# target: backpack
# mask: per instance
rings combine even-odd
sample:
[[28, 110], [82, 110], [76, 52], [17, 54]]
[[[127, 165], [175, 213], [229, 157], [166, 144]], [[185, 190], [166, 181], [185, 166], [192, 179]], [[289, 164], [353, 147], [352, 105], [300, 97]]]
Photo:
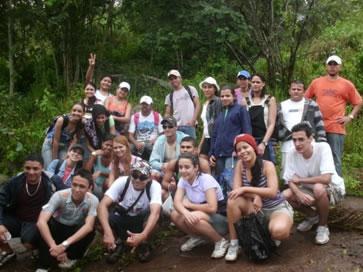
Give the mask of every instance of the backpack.
[[239, 242], [243, 249], [246, 256], [251, 260], [257, 262], [263, 261], [269, 258], [275, 250], [276, 246], [274, 242], [271, 238], [269, 233], [267, 219], [263, 214], [264, 213], [260, 212], [256, 214], [254, 213], [242, 218], [241, 220], [234, 224], [238, 237]]
[[[158, 128], [160, 119], [159, 116], [158, 112], [153, 111], [154, 123], [155, 127]], [[134, 115], [134, 120], [135, 126], [136, 128], [139, 122], [140, 116], [140, 112], [136, 112]]]
[[[130, 184], [131, 180], [130, 181], [130, 176], [128, 176], [126, 183], [123, 190], [120, 195], [119, 198], [118, 202], [121, 202], [124, 198], [127, 190]], [[152, 182], [152, 181], [148, 183], [146, 187], [146, 192], [149, 202], [151, 198], [150, 193], [150, 189]], [[136, 204], [137, 200], [135, 203]]]
[[[173, 94], [174, 90], [170, 92], [169, 97], [170, 103], [171, 113], [173, 113]], [[195, 105], [192, 93], [191, 92], [190, 86], [185, 86], [185, 88], [187, 91], [191, 100], [193, 102], [194, 108], [195, 106]]]
[[57, 121], [60, 117], [63, 117], [63, 122], [61, 130], [62, 130], [68, 125], [69, 121], [69, 116], [66, 114], [65, 114], [58, 116], [54, 117], [50, 125], [46, 130], [46, 135], [53, 130], [54, 127]]

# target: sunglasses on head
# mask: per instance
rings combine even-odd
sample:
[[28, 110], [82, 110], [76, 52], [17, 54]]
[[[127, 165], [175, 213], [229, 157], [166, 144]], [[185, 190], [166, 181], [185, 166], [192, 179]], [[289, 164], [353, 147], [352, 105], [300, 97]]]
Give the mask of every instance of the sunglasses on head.
[[143, 174], [137, 171], [133, 171], [131, 174], [131, 175], [134, 180], [139, 179], [141, 181], [145, 181], [149, 179], [149, 176], [145, 174]]
[[163, 129], [168, 129], [166, 128], [171, 129], [175, 127], [171, 125], [163, 125], [163, 127], [162, 125]]

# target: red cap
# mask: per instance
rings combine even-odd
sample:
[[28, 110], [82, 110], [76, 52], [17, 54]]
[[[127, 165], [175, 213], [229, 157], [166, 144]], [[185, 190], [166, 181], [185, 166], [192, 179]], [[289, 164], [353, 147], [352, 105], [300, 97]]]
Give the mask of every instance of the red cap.
[[236, 145], [240, 142], [245, 142], [249, 144], [255, 151], [257, 154], [257, 144], [254, 138], [254, 137], [249, 134], [240, 134], [236, 136], [234, 140], [234, 148], [236, 151]]

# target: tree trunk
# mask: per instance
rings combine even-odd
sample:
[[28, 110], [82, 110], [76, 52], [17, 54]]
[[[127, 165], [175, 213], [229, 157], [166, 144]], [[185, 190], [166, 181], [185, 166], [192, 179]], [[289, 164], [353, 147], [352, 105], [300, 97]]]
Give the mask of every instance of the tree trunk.
[[15, 77], [14, 58], [14, 48], [13, 39], [14, 25], [13, 18], [11, 13], [13, 5], [12, 0], [10, 0], [9, 3], [9, 7], [8, 26], [8, 51], [9, 71], [9, 95], [14, 95]]

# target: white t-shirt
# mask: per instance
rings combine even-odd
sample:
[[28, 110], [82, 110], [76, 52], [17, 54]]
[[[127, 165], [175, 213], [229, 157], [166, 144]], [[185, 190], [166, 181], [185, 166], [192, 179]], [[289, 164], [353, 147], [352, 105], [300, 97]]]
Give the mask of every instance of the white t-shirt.
[[208, 130], [208, 122], [206, 117], [207, 113], [207, 111], [208, 103], [204, 103], [202, 109], [201, 115], [201, 119], [203, 123], [203, 134], [205, 138], [210, 138], [210, 136]]
[[[178, 126], [187, 124], [187, 122], [191, 121], [193, 117], [195, 109], [194, 104], [185, 87], [182, 87], [182, 89], [175, 91], [174, 89], [173, 94], [173, 115], [177, 121]], [[193, 98], [198, 96], [197, 90], [192, 86], [190, 86], [190, 90]], [[170, 100], [170, 94], [168, 94], [165, 99], [165, 105], [171, 105]]]
[[[114, 202], [118, 202], [118, 204], [122, 206], [126, 209], [134, 203], [138, 197], [140, 193], [140, 191], [135, 190], [133, 186], [131, 180], [128, 187], [123, 200], [120, 202], [118, 201], [120, 196], [122, 193], [128, 178], [127, 176], [122, 176], [115, 180], [115, 182], [111, 186], [104, 194], [111, 198]], [[128, 212], [129, 215], [134, 216], [139, 214], [145, 211], [149, 210], [149, 204], [158, 204], [161, 206], [162, 202], [161, 197], [161, 187], [159, 183], [153, 180], [150, 189], [150, 203], [147, 196], [146, 189], [141, 197], [131, 211]]]
[[95, 93], [96, 98], [100, 100], [100, 104], [104, 105], [106, 99], [110, 96], [111, 96], [113, 95], [109, 93], [109, 94], [105, 96], [105, 94], [104, 96], [98, 88]]
[[290, 180], [295, 174], [300, 177], [311, 177], [318, 176], [324, 174], [332, 174], [331, 183], [341, 191], [344, 196], [345, 192], [345, 188], [344, 181], [336, 172], [332, 152], [328, 143], [322, 142], [313, 142], [313, 153], [311, 157], [307, 159], [297, 152], [295, 148], [290, 150], [287, 155], [286, 162], [285, 166], [286, 166], [283, 178], [286, 181]]
[[[292, 127], [297, 124], [301, 122], [302, 118], [305, 100], [305, 98], [301, 99], [303, 100], [297, 102], [293, 101], [290, 99], [284, 100], [286, 101], [281, 102], [281, 110], [286, 127], [291, 131]], [[292, 140], [282, 142], [281, 148], [281, 152], [288, 152], [291, 148], [295, 148], [294, 147]]]
[[152, 110], [149, 115], [145, 117], [146, 116], [143, 116], [141, 112], [138, 112], [139, 118], [138, 123], [136, 128], [135, 119], [135, 114], [131, 116], [130, 124], [128, 132], [133, 133], [135, 133], [135, 136], [136, 140], [141, 141], [150, 141], [155, 140], [158, 136], [160, 134], [164, 131], [161, 124], [162, 118], [160, 114], [158, 112], [159, 118], [158, 124], [159, 125], [155, 126], [154, 114]]

